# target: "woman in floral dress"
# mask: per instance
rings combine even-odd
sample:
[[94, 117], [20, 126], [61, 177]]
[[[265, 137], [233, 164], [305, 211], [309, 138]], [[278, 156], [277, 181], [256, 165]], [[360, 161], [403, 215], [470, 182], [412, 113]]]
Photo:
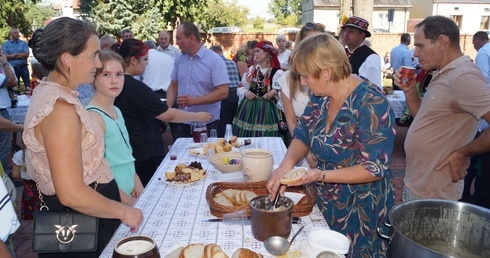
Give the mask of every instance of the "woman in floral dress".
[[255, 48], [254, 60], [256, 65], [250, 67], [244, 75], [240, 84], [237, 90], [237, 94], [239, 98], [239, 105], [233, 123], [234, 136], [243, 137], [280, 136], [279, 127], [279, 110], [276, 105], [280, 86], [277, 81], [284, 72], [280, 69], [280, 65], [277, 56], [277, 51], [269, 41], [260, 41]]
[[285, 191], [286, 186], [280, 186], [279, 178], [293, 168], [310, 150], [318, 160], [317, 168], [309, 170], [298, 185], [313, 183], [317, 190], [317, 204], [330, 228], [347, 236], [351, 242], [348, 257], [385, 257], [388, 243], [379, 237], [376, 231], [377, 223], [386, 218], [394, 203], [394, 187], [390, 167], [395, 135], [395, 116], [381, 90], [375, 85], [363, 80], [356, 75], [351, 74], [351, 67], [340, 43], [332, 36], [325, 34], [319, 34], [304, 39], [294, 51], [292, 58], [292, 71], [300, 75], [302, 84], [306, 84], [313, 94], [294, 132], [294, 138], [283, 161], [273, 173], [267, 187], [273, 198], [279, 189], [281, 194]]

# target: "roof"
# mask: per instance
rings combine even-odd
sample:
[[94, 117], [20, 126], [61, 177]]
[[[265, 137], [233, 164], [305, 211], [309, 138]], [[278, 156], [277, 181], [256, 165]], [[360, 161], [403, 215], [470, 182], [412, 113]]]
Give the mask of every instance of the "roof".
[[[392, 7], [411, 7], [412, 5], [410, 1], [411, 0], [374, 0], [374, 2], [373, 6], [375, 7], [379, 6]], [[314, 3], [313, 3], [315, 7], [320, 7], [339, 6], [340, 4], [340, 0], [314, 0]], [[475, 1], [484, 1], [488, 2], [488, 0], [472, 0]], [[456, 2], [459, 0], [452, 0]]]

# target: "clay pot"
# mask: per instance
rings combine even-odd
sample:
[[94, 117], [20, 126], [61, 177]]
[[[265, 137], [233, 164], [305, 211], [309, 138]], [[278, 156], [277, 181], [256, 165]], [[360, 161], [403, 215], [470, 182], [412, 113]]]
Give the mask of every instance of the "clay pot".
[[113, 253], [113, 258], [160, 258], [159, 250], [154, 239], [150, 237], [144, 236], [131, 236], [125, 238], [121, 240], [115, 245]]

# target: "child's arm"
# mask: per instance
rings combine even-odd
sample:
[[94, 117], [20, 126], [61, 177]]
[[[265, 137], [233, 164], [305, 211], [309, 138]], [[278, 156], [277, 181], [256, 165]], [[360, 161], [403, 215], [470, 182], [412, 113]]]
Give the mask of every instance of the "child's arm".
[[14, 163], [13, 162], [11, 174], [13, 179], [18, 180], [22, 179], [21, 178], [21, 176], [20, 169], [21, 167], [17, 165]]
[[119, 189], [120, 194], [121, 198], [121, 202], [124, 204], [131, 206], [135, 203], [136, 199], [137, 198], [133, 198], [125, 193], [125, 192]]

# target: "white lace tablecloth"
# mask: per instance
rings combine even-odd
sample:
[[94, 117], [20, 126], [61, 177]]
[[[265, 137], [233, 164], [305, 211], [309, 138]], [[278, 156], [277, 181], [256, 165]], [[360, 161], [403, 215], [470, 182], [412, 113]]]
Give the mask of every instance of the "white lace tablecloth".
[[389, 103], [394, 111], [395, 115], [396, 118], [400, 118], [402, 117], [406, 107], [406, 101], [404, 92], [401, 90], [395, 90], [394, 93], [386, 96], [389, 102]]
[[15, 123], [20, 124], [24, 124], [25, 116], [30, 103], [30, 98], [29, 98], [25, 95], [19, 95], [18, 98], [17, 108], [8, 108], [8, 111], [11, 117], [11, 120]]
[[[271, 257], [264, 248], [263, 243], [255, 239], [252, 234], [250, 225], [240, 225], [232, 223], [216, 222], [203, 222], [202, 220], [215, 218], [210, 212], [205, 196], [208, 185], [214, 182], [217, 175], [221, 174], [203, 157], [197, 157], [190, 154], [187, 147], [192, 143], [192, 138], [180, 138], [174, 144], [172, 148], [176, 148], [177, 160], [171, 160], [167, 155], [140, 197], [135, 204], [135, 207], [140, 208], [144, 215], [144, 220], [139, 231], [134, 233], [130, 232], [128, 227], [123, 224], [119, 227], [102, 253], [100, 257], [112, 257], [114, 247], [117, 242], [126, 237], [134, 235], [145, 235], [156, 239], [161, 256], [164, 257], [178, 247], [194, 243], [200, 243], [204, 244], [217, 243], [230, 258], [236, 249], [243, 247], [259, 252], [267, 257]], [[294, 224], [290, 237], [304, 224], [305, 228], [293, 243], [287, 257], [315, 257], [318, 253], [309, 246], [306, 240], [307, 234], [312, 227], [328, 227], [320, 211], [315, 204], [312, 213], [308, 216], [301, 217], [301, 224]], [[207, 171], [207, 176], [205, 180], [182, 186], [169, 185], [164, 180], [164, 172], [173, 170], [176, 165], [180, 163], [188, 164], [193, 161], [199, 161]], [[287, 150], [280, 137], [268, 137], [266, 138], [251, 138], [253, 143], [258, 143], [260, 147], [272, 151], [275, 165], [279, 165]]]

